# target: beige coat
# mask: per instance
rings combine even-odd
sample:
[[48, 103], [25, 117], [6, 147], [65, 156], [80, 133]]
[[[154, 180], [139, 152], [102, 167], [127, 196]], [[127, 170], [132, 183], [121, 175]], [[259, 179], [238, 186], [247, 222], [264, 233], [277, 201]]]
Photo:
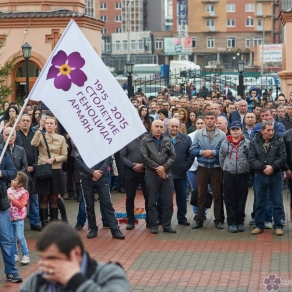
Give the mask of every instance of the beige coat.
[[[46, 133], [45, 135], [48, 145], [50, 151], [51, 157], [55, 158], [56, 160], [52, 165], [52, 169], [61, 169], [62, 165], [62, 161], [63, 162], [67, 160], [67, 148], [66, 144], [65, 139], [64, 137], [58, 134], [52, 134]], [[48, 159], [48, 155], [45, 143], [42, 135], [40, 131], [38, 130], [35, 134], [31, 142], [32, 147], [33, 146], [37, 146], [39, 151], [38, 161], [37, 165], [45, 164], [49, 158]]]

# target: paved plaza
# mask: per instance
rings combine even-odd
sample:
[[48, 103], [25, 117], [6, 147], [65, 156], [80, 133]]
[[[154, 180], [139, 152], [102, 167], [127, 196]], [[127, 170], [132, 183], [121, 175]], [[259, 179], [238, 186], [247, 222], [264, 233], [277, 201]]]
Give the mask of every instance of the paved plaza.
[[[288, 225], [284, 227], [284, 235], [280, 237], [275, 235], [273, 230], [267, 230], [262, 234], [255, 236], [250, 234], [252, 227], [248, 225], [253, 201], [253, 196], [251, 191], [247, 203], [246, 231], [242, 233], [232, 234], [228, 232], [225, 223], [224, 230], [215, 229], [213, 221], [213, 211], [209, 210], [203, 229], [193, 230], [189, 227], [177, 225], [176, 215], [172, 221], [173, 225], [177, 230], [177, 234], [160, 233], [156, 235], [150, 234], [150, 230], [145, 228], [145, 221], [141, 219], [135, 229], [130, 231], [125, 230], [126, 224], [121, 224], [120, 228], [126, 236], [125, 240], [112, 239], [110, 229], [103, 229], [99, 212], [99, 202], [95, 202], [99, 229], [98, 237], [90, 240], [86, 238], [87, 232], [86, 227], [80, 233], [86, 249], [94, 259], [102, 262], [115, 261], [120, 262], [126, 270], [133, 291], [163, 291], [167, 292], [176, 291], [190, 292], [195, 291], [224, 291], [228, 292], [239, 291], [268, 291], [263, 280], [273, 274], [281, 278], [280, 291], [292, 291], [292, 224], [289, 218], [289, 203], [287, 190], [284, 190], [284, 203]], [[26, 221], [25, 232], [30, 252], [31, 264], [27, 266], [22, 267], [17, 264], [21, 276], [25, 279], [32, 273], [38, 270], [38, 254], [33, 250], [38, 232], [32, 232]], [[0, 261], [0, 291], [18, 291], [19, 284], [7, 283], [3, 271], [3, 261], [1, 256]], [[113, 191], [112, 198], [117, 213], [125, 213], [125, 195]], [[70, 225], [75, 226], [78, 205], [76, 201], [66, 201]], [[144, 203], [142, 194], [138, 190], [135, 207], [143, 208]], [[192, 225], [194, 221], [191, 207], [188, 203], [188, 210], [187, 217]]]

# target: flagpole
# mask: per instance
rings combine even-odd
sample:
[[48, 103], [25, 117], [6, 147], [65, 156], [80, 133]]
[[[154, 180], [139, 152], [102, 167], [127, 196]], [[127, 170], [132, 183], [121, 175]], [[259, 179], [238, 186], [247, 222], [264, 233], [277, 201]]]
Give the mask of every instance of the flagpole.
[[22, 115], [29, 100], [29, 98], [26, 98], [21, 110], [12, 128], [12, 130], [9, 135], [4, 147], [1, 154], [0, 159], [0, 165], [2, 162], [2, 160], [5, 154], [6, 150], [8, 146], [8, 144], [17, 125], [20, 120]]

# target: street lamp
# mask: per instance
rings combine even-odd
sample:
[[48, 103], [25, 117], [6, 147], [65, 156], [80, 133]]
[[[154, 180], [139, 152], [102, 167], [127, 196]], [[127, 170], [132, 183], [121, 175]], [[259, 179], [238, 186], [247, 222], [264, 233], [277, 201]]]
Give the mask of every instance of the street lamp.
[[29, 92], [29, 59], [31, 56], [31, 54], [32, 46], [27, 43], [26, 43], [21, 47], [22, 49], [23, 56], [26, 62], [26, 97], [28, 96]]
[[132, 83], [132, 76], [134, 63], [130, 60], [126, 63], [126, 71], [128, 75], [127, 79], [128, 83], [128, 96], [129, 98], [133, 96], [134, 96], [134, 89]]
[[237, 63], [238, 70], [239, 74], [239, 78], [238, 93], [241, 97], [242, 98], [244, 98], [244, 77], [243, 79], [244, 65], [245, 65], [243, 61], [244, 60], [239, 60]]

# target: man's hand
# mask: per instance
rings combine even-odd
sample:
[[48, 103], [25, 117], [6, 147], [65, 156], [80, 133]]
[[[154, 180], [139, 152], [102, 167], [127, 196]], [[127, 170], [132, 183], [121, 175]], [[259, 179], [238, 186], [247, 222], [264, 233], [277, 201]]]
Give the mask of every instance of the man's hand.
[[166, 177], [166, 173], [165, 173], [161, 175], [159, 175], [160, 180], [161, 179], [165, 179]]
[[156, 171], [159, 176], [163, 175], [164, 173], [165, 175], [165, 170], [163, 166], [157, 166], [159, 167], [155, 168]]
[[292, 173], [290, 169], [286, 171], [286, 175], [289, 180], [291, 180], [292, 178]]
[[27, 168], [27, 172], [30, 173], [34, 171], [34, 167], [32, 166], [28, 166]]
[[268, 165], [266, 165], [266, 167], [264, 171], [263, 170], [264, 174], [269, 175], [273, 174], [273, 170], [272, 166]]
[[39, 129], [42, 130], [43, 130], [44, 126], [45, 128], [46, 119], [40, 119], [39, 122]]
[[144, 170], [144, 165], [139, 163], [135, 163], [134, 168], [133, 166], [133, 170], [139, 173], [142, 173]]
[[213, 150], [204, 150], [202, 154], [205, 158], [212, 158], [213, 156]]
[[103, 173], [101, 170], [94, 170], [92, 174], [93, 177], [97, 179], [97, 180], [101, 178]]
[[39, 270], [45, 273], [45, 279], [53, 281], [58, 283], [62, 285], [62, 286], [66, 286], [70, 279], [76, 274], [81, 272], [80, 265], [77, 257], [75, 253], [75, 250], [71, 250], [70, 254], [69, 259], [63, 260], [56, 259], [48, 260], [49, 259], [43, 260], [39, 260]]

